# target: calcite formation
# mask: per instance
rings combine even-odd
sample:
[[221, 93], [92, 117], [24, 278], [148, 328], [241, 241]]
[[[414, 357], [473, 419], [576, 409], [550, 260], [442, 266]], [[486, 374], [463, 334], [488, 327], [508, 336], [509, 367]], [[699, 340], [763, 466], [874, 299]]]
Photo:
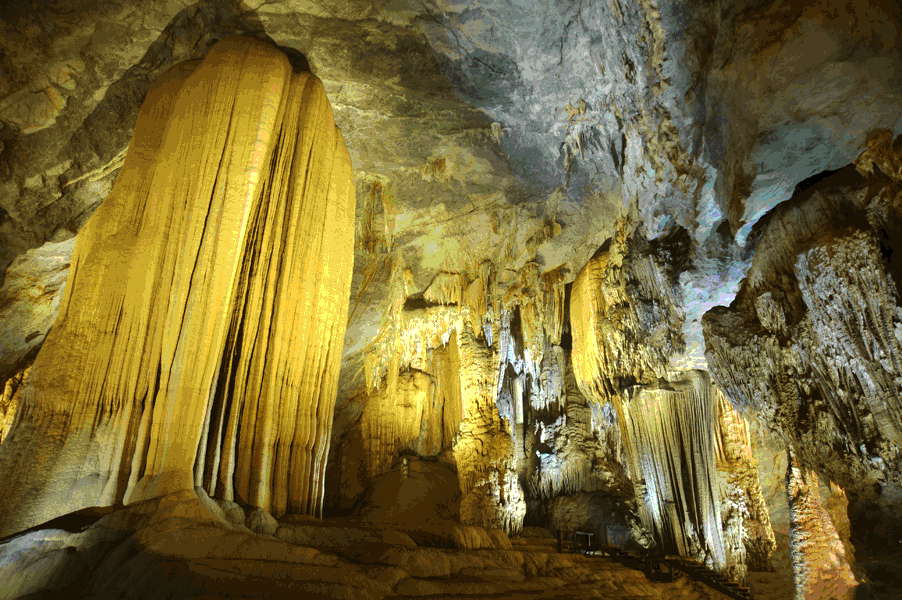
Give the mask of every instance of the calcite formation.
[[623, 221], [615, 237], [597, 252], [583, 268], [573, 283], [570, 302], [570, 322], [573, 329], [573, 357], [574, 371], [580, 386], [587, 397], [598, 402], [616, 401], [623, 387], [637, 383], [649, 383], [666, 374], [670, 357], [683, 349], [682, 326], [683, 314], [674, 290], [672, 260], [647, 242], [641, 232], [632, 231], [627, 222]]
[[772, 571], [771, 555], [777, 545], [759, 474], [767, 471], [767, 464], [762, 470], [756, 457], [756, 449], [749, 423], [736, 411], [722, 392], [714, 388], [717, 417], [717, 424], [714, 429], [717, 470], [726, 475], [723, 497], [724, 501], [723, 528], [728, 538], [726, 542], [732, 554], [740, 558], [735, 562], [734, 573], [741, 579], [746, 579], [741, 565], [746, 565], [749, 571]]
[[640, 502], [640, 513], [666, 551], [700, 559], [718, 570], [723, 570], [736, 559], [727, 555], [722, 528], [721, 487], [716, 466], [714, 431], [717, 421], [714, 391], [703, 372], [695, 372], [652, 386], [637, 386], [627, 391], [628, 402], [621, 407], [626, 425], [625, 435], [630, 441], [628, 460], [631, 475], [637, 483], [637, 498]]
[[795, 457], [790, 452], [786, 477], [786, 484], [790, 515], [790, 546], [795, 587], [795, 600], [807, 600], [815, 598], [835, 598], [842, 600], [855, 598], [857, 583], [850, 567], [843, 543], [828, 512], [819, 499], [817, 475], [803, 468]]
[[283, 53], [267, 44], [233, 35], [218, 43], [203, 62], [185, 63], [168, 70], [144, 101], [124, 165], [108, 198], [79, 234], [59, 316], [31, 370], [15, 425], [0, 448], [0, 477], [9, 487], [0, 504], [0, 536], [80, 508], [133, 502], [199, 486], [216, 496], [273, 512], [318, 513], [348, 303], [352, 261], [354, 207], [351, 165], [321, 83], [311, 73], [294, 71]]
[[507, 531], [518, 531], [525, 515], [526, 506], [514, 463], [514, 446], [510, 420], [502, 420], [495, 403], [495, 368], [491, 350], [477, 342], [469, 326], [465, 324], [458, 338], [458, 348], [460, 364], [461, 394], [463, 406], [460, 432], [454, 446], [454, 454], [461, 482], [461, 519], [463, 523], [503, 529]]
[[15, 416], [22, 397], [21, 391], [23, 384], [27, 381], [29, 370], [28, 368], [10, 377], [6, 382], [3, 390], [0, 394], [0, 443], [1, 445], [10, 431], [14, 422]]
[[734, 404], [792, 447], [801, 465], [815, 469], [848, 491], [855, 515], [875, 501], [885, 511], [885, 543], [897, 543], [894, 499], [902, 477], [899, 449], [902, 440], [899, 374], [902, 370], [902, 299], [899, 294], [897, 270], [891, 259], [899, 236], [900, 179], [897, 167], [900, 141], [886, 132], [875, 137], [855, 164], [837, 172], [777, 208], [764, 225], [749, 275], [732, 305], [711, 310], [704, 319], [708, 361], [715, 379]]
[[73, 238], [59, 243], [49, 242], [18, 257], [8, 268], [0, 292], [0, 319], [5, 325], [0, 331], [0, 381], [5, 381], [33, 360], [58, 314], [75, 243]]

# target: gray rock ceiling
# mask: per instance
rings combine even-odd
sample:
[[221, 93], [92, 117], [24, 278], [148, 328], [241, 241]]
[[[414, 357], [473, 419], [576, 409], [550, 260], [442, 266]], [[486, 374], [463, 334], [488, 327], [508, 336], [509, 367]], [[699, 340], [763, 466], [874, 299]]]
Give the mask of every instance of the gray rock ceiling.
[[439, 272], [470, 272], [487, 259], [512, 283], [526, 269], [559, 273], [571, 282], [592, 254], [626, 221], [651, 241], [685, 228], [690, 247], [675, 274], [673, 294], [683, 312], [685, 352], [672, 355], [670, 369], [706, 368], [700, 318], [712, 307], [731, 303], [749, 267], [758, 238], [755, 222], [824, 173], [849, 165], [878, 131], [901, 133], [902, 65], [899, 49], [902, 7], [891, 1], [864, 3], [682, 2], [631, 0], [538, 2], [418, 1], [118, 2], [8, 2], [0, 11], [0, 268], [7, 269], [0, 297], [0, 381], [10, 376], [35, 352], [53, 320], [72, 247], [71, 240], [110, 189], [127, 146], [140, 103], [153, 79], [174, 63], [203, 57], [214, 42], [233, 32], [273, 41], [323, 79], [353, 161], [357, 182], [358, 244], [340, 399], [362, 385], [363, 349], [376, 335], [393, 300], [391, 272], [405, 269], [405, 295], [426, 290]]

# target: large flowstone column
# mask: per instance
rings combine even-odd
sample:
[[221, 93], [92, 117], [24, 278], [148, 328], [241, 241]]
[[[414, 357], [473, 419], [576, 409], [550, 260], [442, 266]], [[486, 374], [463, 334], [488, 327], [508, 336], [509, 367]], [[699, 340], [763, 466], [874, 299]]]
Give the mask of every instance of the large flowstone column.
[[353, 257], [354, 193], [350, 161], [321, 82], [309, 72], [294, 72], [283, 52], [253, 39], [231, 36], [218, 43], [204, 60], [174, 66], [158, 81], [143, 103], [125, 162], [112, 191], [78, 236], [60, 314], [33, 366], [14, 425], [0, 449], [0, 478], [6, 485], [0, 500], [0, 537], [81, 508], [133, 502], [200, 485], [213, 495], [268, 509], [274, 514], [318, 512], [348, 303]]

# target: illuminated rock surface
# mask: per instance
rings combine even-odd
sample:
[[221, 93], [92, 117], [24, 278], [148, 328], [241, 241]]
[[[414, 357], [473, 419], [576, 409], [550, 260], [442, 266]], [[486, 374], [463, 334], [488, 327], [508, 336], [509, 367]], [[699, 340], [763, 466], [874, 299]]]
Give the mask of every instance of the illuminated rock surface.
[[170, 69], [145, 100], [125, 163], [112, 192], [79, 235], [60, 315], [21, 392], [23, 408], [0, 450], [0, 472], [12, 491], [4, 497], [2, 531], [7, 534], [81, 508], [134, 502], [198, 485], [227, 500], [235, 499], [274, 512], [318, 512], [351, 272], [350, 245], [353, 219], [350, 165], [320, 82], [307, 72], [294, 74], [286, 58], [276, 48], [234, 36], [220, 43], [201, 64], [186, 63]]
[[[240, 594], [242, 577], [261, 595], [343, 596], [501, 594], [625, 597], [706, 597], [694, 587], [623, 588], [609, 564], [596, 581], [570, 558], [547, 553], [547, 538], [514, 535], [524, 526], [581, 528], [638, 550], [677, 551], [704, 558], [766, 600], [792, 597], [791, 553], [803, 597], [823, 556], [792, 550], [786, 456], [790, 449], [809, 479], [821, 479], [817, 526], [835, 531], [855, 581], [838, 578], [864, 598], [892, 598], [902, 577], [898, 299], [899, 204], [902, 6], [890, 0], [714, 3], [638, 0], [494, 3], [250, 0], [54, 2], [23, 1], [0, 7], [0, 482], [0, 523], [10, 532], [81, 507], [113, 505], [118, 519], [160, 491], [213, 496], [205, 538], [228, 537], [230, 527], [258, 541], [305, 544], [343, 557], [340, 568], [367, 577], [336, 584], [337, 572], [239, 562], [242, 552], [212, 567], [185, 557], [146, 564], [136, 582], [176, 570], [190, 596]], [[279, 129], [297, 117], [288, 106], [307, 106], [347, 148], [345, 220], [314, 203], [295, 215], [290, 190], [327, 174]], [[216, 76], [237, 93], [231, 120], [224, 117], [228, 95], [188, 74], [232, 33], [277, 59]], [[32, 533], [11, 553], [0, 538], [0, 562], [16, 571], [19, 550], [58, 582], [74, 581], [82, 567], [67, 566]], [[271, 132], [262, 163], [238, 157], [257, 130]], [[104, 569], [86, 570], [100, 596], [118, 596]], [[486, 558], [513, 545], [548, 559]], [[151, 122], [140, 108], [171, 84]], [[312, 104], [287, 102], [301, 87], [319, 90]], [[142, 226], [171, 220], [168, 237]], [[267, 72], [284, 87], [281, 95], [261, 83]], [[647, 510], [674, 501], [670, 517]], [[256, 190], [247, 203], [228, 189]], [[310, 524], [320, 505], [331, 520]], [[702, 544], [687, 542], [701, 523]]]

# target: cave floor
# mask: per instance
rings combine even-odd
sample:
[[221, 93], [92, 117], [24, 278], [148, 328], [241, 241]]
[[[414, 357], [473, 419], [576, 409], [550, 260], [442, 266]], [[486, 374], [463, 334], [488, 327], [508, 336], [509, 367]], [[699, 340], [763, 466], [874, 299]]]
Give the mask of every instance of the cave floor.
[[547, 533], [536, 537], [484, 535], [478, 549], [436, 548], [412, 541], [417, 533], [408, 534], [388, 526], [323, 521], [301, 516], [272, 522], [274, 533], [255, 533], [246, 527], [232, 524], [204, 493], [180, 492], [113, 511], [97, 519], [61, 526], [59, 521], [0, 540], [0, 598], [39, 600], [76, 599], [89, 600], [183, 600], [207, 598], [328, 599], [468, 598], [566, 598], [727, 600], [727, 596], [681, 575], [672, 583], [649, 581], [643, 572], [625, 566], [614, 559], [556, 551], [556, 541]]

